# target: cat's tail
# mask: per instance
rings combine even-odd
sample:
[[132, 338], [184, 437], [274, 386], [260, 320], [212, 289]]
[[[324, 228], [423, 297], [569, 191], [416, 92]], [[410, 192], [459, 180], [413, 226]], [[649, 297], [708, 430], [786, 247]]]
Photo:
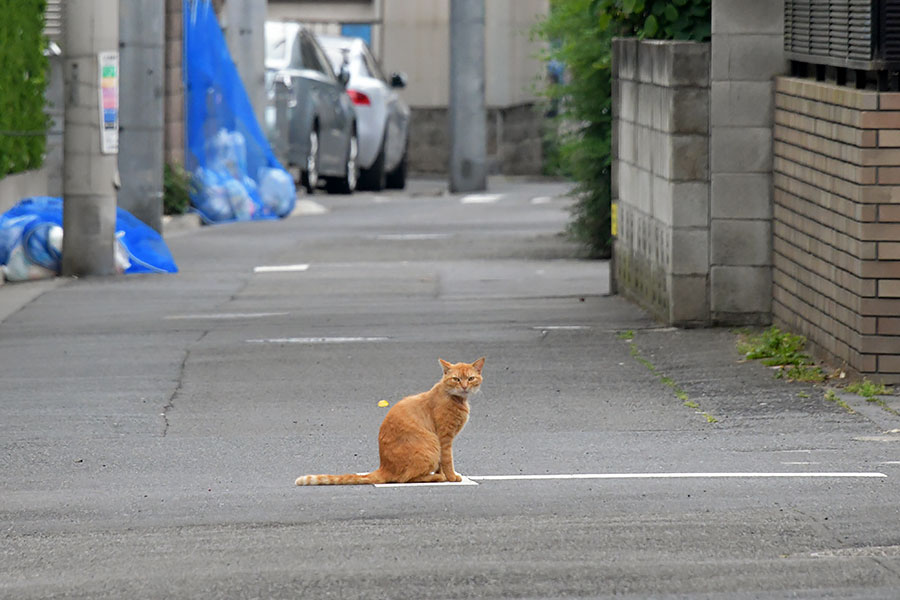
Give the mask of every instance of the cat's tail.
[[307, 475], [297, 478], [295, 485], [300, 486], [325, 485], [349, 485], [386, 483], [386, 481], [379, 469], [370, 473], [364, 474], [324, 475]]

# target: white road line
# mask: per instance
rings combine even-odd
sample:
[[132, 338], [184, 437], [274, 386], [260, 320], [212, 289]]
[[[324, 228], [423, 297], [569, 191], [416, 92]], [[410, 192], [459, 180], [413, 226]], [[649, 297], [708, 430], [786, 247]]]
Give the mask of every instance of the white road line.
[[198, 314], [172, 315], [164, 317], [167, 320], [218, 320], [241, 319], [263, 318], [273, 316], [284, 316], [291, 313], [285, 312], [261, 312], [259, 313], [220, 313]]
[[479, 484], [470, 478], [462, 475], [462, 480], [459, 482], [440, 482], [418, 483], [396, 483], [374, 484], [374, 487], [404, 487], [427, 486], [476, 486]]
[[633, 473], [611, 474], [561, 474], [469, 476], [473, 481], [542, 480], [591, 479], [681, 479], [694, 478], [699, 479], [728, 478], [740, 479], [761, 478], [886, 478], [887, 475], [876, 472], [713, 472], [707, 473], [697, 472], [695, 473]]
[[406, 483], [396, 483], [374, 484], [374, 487], [397, 487], [478, 485], [478, 482], [495, 481], [573, 480], [649, 479], [725, 479], [788, 478], [887, 478], [887, 475], [876, 472], [713, 472], [709, 473], [697, 472], [695, 473], [635, 473], [613, 474], [561, 474], [462, 476], [462, 482]]
[[461, 202], [463, 204], [488, 204], [497, 202], [502, 196], [501, 194], [472, 194], [462, 197]]
[[442, 239], [450, 237], [450, 234], [442, 233], [414, 233], [410, 234], [385, 234], [377, 235], [375, 239], [383, 241], [400, 241], [423, 240], [431, 240]]
[[530, 202], [531, 204], [536, 205], [547, 204], [551, 202], [552, 198], [548, 196], [541, 196], [539, 197], [533, 197]]
[[888, 465], [893, 466], [900, 465], [900, 461], [886, 461], [877, 463], [880, 466], [884, 465]]
[[375, 342], [388, 340], [388, 337], [292, 337], [290, 338], [247, 339], [246, 342], [251, 343], [265, 343], [288, 344], [323, 344], [346, 343]]
[[813, 465], [820, 464], [819, 462], [809, 461], [789, 461], [787, 462], [782, 462], [781, 464], [786, 466], [807, 465]]
[[292, 265], [280, 265], [260, 266], [254, 267], [254, 273], [263, 273], [286, 272], [302, 272], [308, 270], [310, 266], [309, 264], [294, 264]]
[[580, 325], [558, 325], [554, 326], [535, 326], [531, 328], [534, 330], [542, 331], [557, 330], [587, 330], [592, 328], [590, 326]]

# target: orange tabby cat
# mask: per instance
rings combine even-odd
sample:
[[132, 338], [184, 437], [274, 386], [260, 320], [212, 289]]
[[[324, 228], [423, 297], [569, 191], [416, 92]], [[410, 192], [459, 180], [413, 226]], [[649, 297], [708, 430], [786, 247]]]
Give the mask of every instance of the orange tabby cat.
[[472, 363], [449, 363], [439, 358], [443, 371], [443, 378], [426, 392], [404, 398], [390, 409], [384, 419], [379, 432], [380, 468], [368, 474], [324, 475], [306, 475], [296, 479], [296, 485], [327, 485], [461, 481], [461, 476], [454, 471], [452, 451], [452, 443], [469, 418], [468, 397], [477, 393], [482, 381], [481, 373], [485, 361], [483, 357]]

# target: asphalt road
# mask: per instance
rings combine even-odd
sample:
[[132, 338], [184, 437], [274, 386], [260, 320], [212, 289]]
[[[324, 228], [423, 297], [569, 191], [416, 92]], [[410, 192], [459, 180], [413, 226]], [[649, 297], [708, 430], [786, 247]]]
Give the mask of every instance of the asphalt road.
[[[900, 597], [900, 434], [900, 418], [863, 402], [852, 415], [810, 385], [784, 383], [759, 364], [739, 362], [730, 330], [666, 330], [622, 297], [608, 297], [608, 264], [578, 259], [578, 250], [559, 235], [569, 217], [565, 184], [499, 180], [485, 196], [446, 195], [441, 182], [414, 181], [407, 192], [314, 197], [328, 213], [200, 229], [167, 236], [181, 273], [0, 286], [0, 306], [18, 303], [0, 324], [0, 598], [33, 598], [895, 598]], [[455, 467], [478, 485], [294, 487], [299, 474], [366, 471], [377, 467], [376, 434], [388, 402], [429, 388], [441, 374], [437, 359], [471, 361], [486, 354], [483, 390], [472, 402], [472, 417], [455, 444]], [[256, 272], [260, 266], [295, 269]]]

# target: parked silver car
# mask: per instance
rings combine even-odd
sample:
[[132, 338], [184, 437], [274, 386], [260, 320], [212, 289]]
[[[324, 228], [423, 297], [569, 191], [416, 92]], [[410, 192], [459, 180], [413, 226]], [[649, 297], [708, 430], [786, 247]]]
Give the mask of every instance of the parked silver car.
[[359, 141], [359, 162], [361, 169], [359, 189], [377, 190], [386, 188], [404, 188], [406, 183], [409, 118], [410, 110], [397, 91], [406, 86], [406, 75], [395, 72], [388, 80], [362, 38], [319, 35], [318, 40], [328, 56], [335, 72], [349, 74], [347, 92], [356, 110]]
[[309, 193], [313, 193], [323, 180], [329, 193], [351, 193], [356, 187], [359, 178], [357, 123], [355, 110], [346, 90], [347, 75], [336, 76], [330, 62], [312, 34], [297, 23], [281, 22], [267, 22], [265, 28], [265, 55], [267, 104], [265, 109], [264, 130], [279, 159], [290, 171], [299, 170], [301, 181]]

